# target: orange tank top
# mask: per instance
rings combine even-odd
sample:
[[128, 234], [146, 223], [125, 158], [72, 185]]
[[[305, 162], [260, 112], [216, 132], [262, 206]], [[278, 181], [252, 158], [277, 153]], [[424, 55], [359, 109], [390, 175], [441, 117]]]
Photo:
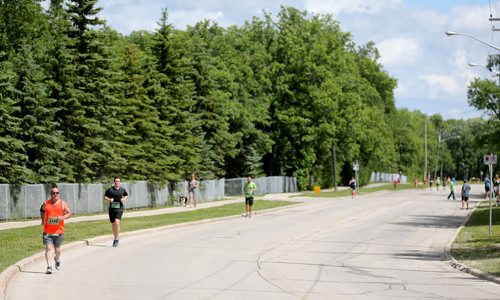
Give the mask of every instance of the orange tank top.
[[64, 215], [65, 208], [67, 208], [66, 202], [60, 199], [53, 205], [49, 199], [45, 203], [44, 229], [44, 233], [51, 234], [64, 234], [64, 220], [59, 220], [59, 217]]

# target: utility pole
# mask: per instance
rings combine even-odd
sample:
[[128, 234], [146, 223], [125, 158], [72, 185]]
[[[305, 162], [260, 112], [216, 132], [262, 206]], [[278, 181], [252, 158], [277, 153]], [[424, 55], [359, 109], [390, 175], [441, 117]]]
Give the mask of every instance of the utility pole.
[[336, 145], [337, 144], [333, 143], [332, 147], [332, 151], [333, 169], [333, 182], [334, 190], [337, 191], [337, 187], [336, 172]]
[[442, 134], [442, 130], [440, 128], [438, 135], [438, 148], [436, 161], [435, 168], [434, 176], [434, 180], [436, 180], [437, 177], [438, 167], [439, 166], [438, 163], [440, 161], [441, 151], [441, 144], [442, 140], [441, 138]]

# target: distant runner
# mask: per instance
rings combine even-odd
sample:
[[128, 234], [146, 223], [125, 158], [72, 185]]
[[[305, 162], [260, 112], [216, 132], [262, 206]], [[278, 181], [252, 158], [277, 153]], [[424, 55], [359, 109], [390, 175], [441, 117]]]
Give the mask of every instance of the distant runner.
[[454, 192], [454, 188], [456, 183], [456, 181], [454, 177], [450, 180], [450, 192], [447, 198], [448, 199], [450, 199], [450, 197], [453, 197], [453, 200], [456, 200]]
[[244, 188], [246, 210], [246, 213], [242, 216], [251, 218], [251, 212], [253, 204], [254, 199], [254, 195], [256, 191], [257, 188], [255, 182], [252, 181], [252, 177], [248, 175], [247, 179], [247, 183], [245, 183]]
[[467, 181], [468, 180], [464, 180], [464, 183], [462, 187], [462, 193], [461, 191], [462, 197], [462, 204], [461, 208], [463, 209], [465, 205], [467, 210], [469, 206], [468, 199], [469, 201], [469, 195], [471, 188]]

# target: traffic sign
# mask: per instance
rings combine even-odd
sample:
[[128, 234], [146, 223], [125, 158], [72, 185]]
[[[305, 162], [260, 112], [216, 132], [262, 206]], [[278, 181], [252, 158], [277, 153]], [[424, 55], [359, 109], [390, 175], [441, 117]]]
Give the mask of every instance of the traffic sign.
[[485, 165], [496, 164], [497, 162], [497, 156], [492, 154], [488, 155], [484, 155], [484, 163]]

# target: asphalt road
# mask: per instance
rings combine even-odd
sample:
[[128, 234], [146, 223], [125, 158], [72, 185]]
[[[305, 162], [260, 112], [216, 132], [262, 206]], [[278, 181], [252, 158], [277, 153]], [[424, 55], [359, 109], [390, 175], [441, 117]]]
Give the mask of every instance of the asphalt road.
[[381, 192], [356, 198], [318, 199], [306, 199], [303, 205], [256, 214], [251, 218], [239, 217], [174, 227], [122, 237], [120, 248], [112, 248], [109, 240], [98, 239], [89, 245], [64, 250], [62, 258], [63, 269], [51, 275], [45, 275], [45, 261], [39, 260], [26, 266], [11, 279], [6, 292], [6, 299], [238, 299], [485, 299], [500, 299], [500, 285], [473, 276], [453, 268], [446, 259], [444, 250], [471, 211], [460, 210], [459, 201], [446, 200], [446, 192], [421, 190], [417, 191]]

